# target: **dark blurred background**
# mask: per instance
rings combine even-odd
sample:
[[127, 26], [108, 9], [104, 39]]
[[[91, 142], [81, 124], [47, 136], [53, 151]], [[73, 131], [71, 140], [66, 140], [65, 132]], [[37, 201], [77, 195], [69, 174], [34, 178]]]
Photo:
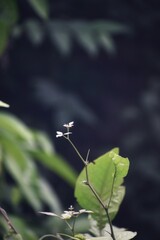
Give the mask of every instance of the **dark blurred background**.
[[[160, 37], [159, 33], [160, 19], [160, 5], [158, 0], [132, 0], [128, 1], [122, 0], [50, 0], [47, 7], [45, 4], [38, 8], [31, 4], [32, 1], [20, 0], [14, 2], [0, 0], [0, 11], [5, 6], [5, 14], [0, 14], [0, 42], [1, 46], [0, 73], [0, 98], [11, 105], [9, 110], [31, 127], [41, 129], [47, 132], [52, 139], [56, 150], [70, 162], [77, 171], [81, 170], [82, 166], [70, 146], [63, 141], [55, 138], [55, 130], [61, 130], [62, 124], [71, 121], [75, 121], [75, 126], [73, 130], [73, 139], [84, 156], [90, 147], [90, 161], [114, 147], [120, 147], [121, 155], [129, 157], [131, 164], [129, 174], [125, 182], [127, 189], [126, 196], [114, 224], [121, 227], [125, 227], [138, 232], [137, 239], [146, 240], [156, 240], [160, 234], [159, 222], [160, 218], [160, 105]], [[73, 200], [73, 189], [65, 189], [66, 201], [64, 205], [68, 206]], [[2, 29], [4, 17], [8, 18], [11, 22], [6, 34]], [[64, 193], [63, 182], [58, 182], [57, 193], [62, 197]], [[54, 176], [49, 176], [50, 180], [54, 186]]]

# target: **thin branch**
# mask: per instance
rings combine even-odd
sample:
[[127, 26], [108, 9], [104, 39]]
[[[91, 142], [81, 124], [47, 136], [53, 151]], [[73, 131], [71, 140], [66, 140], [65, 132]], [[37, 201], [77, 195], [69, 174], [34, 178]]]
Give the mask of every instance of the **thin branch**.
[[97, 193], [93, 187], [89, 182], [84, 183], [87, 185], [88, 185], [88, 186], [95, 196], [105, 211], [108, 219], [108, 221], [110, 228], [111, 232], [111, 236], [113, 240], [116, 240], [113, 229], [112, 223], [109, 215], [108, 208], [109, 207], [106, 207]]
[[6, 212], [3, 208], [0, 207], [0, 212], [5, 220], [10, 230], [12, 230], [15, 234], [19, 234], [18, 233], [11, 222]]
[[74, 149], [79, 157], [81, 159], [85, 166], [86, 166], [87, 163], [86, 162], [76, 147], [70, 139], [70, 138], [64, 136], [65, 139], [67, 139]]
[[73, 218], [72, 231], [74, 237], [75, 234], [75, 228], [76, 218], [77, 217]]

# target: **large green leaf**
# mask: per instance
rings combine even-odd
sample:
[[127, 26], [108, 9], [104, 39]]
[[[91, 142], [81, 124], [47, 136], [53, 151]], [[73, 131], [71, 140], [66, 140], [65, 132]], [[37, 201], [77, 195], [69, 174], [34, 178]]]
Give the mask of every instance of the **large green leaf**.
[[28, 1], [39, 16], [45, 19], [48, 18], [49, 6], [48, 0], [28, 0]]
[[[118, 149], [113, 149], [113, 150], [105, 154], [97, 159], [93, 162], [88, 164], [87, 171], [88, 170], [89, 181], [92, 186], [104, 204], [106, 208], [108, 208], [109, 213], [111, 220], [114, 218], [124, 197], [125, 191], [124, 187], [120, 185], [123, 183], [123, 179], [126, 175], [128, 171], [129, 166], [129, 162], [127, 158], [123, 158], [118, 155]], [[75, 196], [79, 204], [85, 209], [90, 210], [94, 212], [93, 217], [97, 222], [97, 224], [100, 230], [104, 227], [108, 220], [106, 214], [105, 209], [101, 205], [93, 193], [90, 189], [84, 182], [86, 179], [86, 170], [83, 169], [78, 178], [76, 184], [75, 192]], [[118, 159], [116, 162], [115, 158]]]

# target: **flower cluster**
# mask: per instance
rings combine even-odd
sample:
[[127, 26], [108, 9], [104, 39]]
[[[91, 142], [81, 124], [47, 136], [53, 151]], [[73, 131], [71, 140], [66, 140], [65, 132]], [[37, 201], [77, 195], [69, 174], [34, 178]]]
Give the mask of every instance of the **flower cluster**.
[[73, 217], [77, 217], [82, 214], [84, 213], [88, 213], [89, 214], [93, 213], [92, 211], [84, 209], [82, 209], [78, 211], [74, 211], [74, 209], [72, 205], [68, 208], [68, 211], [64, 211], [60, 216], [54, 213], [50, 212], [40, 212], [38, 213], [44, 214], [50, 216], [55, 216], [61, 219], [66, 220], [71, 219]]
[[67, 132], [63, 133], [64, 132], [58, 131], [57, 130], [56, 135], [57, 139], [59, 137], [69, 137], [70, 133], [71, 134], [73, 133], [69, 131], [70, 128], [74, 126], [74, 122], [72, 122], [74, 121], [70, 122], [67, 124], [62, 125], [67, 129]]

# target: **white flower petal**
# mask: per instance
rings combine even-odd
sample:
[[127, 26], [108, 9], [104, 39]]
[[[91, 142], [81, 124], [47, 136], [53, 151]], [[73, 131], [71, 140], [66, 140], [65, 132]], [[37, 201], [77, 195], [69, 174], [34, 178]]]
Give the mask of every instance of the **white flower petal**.
[[50, 216], [54, 216], [59, 217], [57, 214], [50, 212], [40, 212], [38, 213]]
[[57, 130], [56, 135], [57, 139], [58, 137], [62, 137], [64, 134], [62, 132], [58, 131]]
[[9, 106], [10, 105], [2, 101], [0, 101], [0, 107], [4, 107], [8, 108]]
[[68, 213], [61, 214], [61, 218], [64, 219], [70, 219], [72, 217], [72, 213], [71, 215], [68, 211]]
[[70, 122], [69, 123], [69, 127], [73, 127], [74, 125], [74, 121]]
[[67, 128], [70, 128], [74, 126], [74, 121], [70, 122], [67, 124], [62, 125]]

